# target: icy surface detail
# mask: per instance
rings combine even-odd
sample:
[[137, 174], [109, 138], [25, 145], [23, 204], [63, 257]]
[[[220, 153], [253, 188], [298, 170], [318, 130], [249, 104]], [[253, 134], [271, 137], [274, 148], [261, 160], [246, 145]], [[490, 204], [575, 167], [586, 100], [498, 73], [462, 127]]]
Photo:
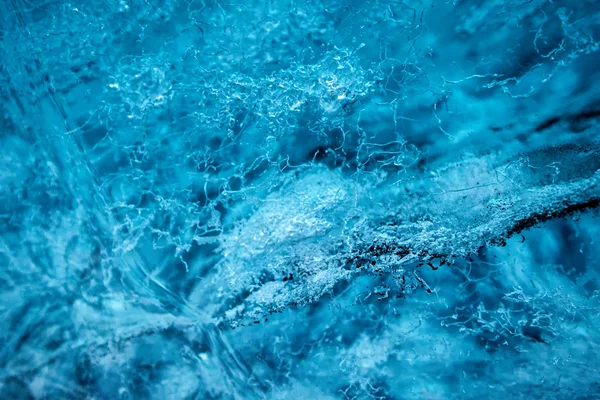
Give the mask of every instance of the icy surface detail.
[[595, 0], [455, 0], [309, 1], [115, 0], [78, 2], [13, 0], [0, 2], [0, 399], [359, 399], [600, 398], [600, 228], [598, 210], [600, 204], [600, 4]]

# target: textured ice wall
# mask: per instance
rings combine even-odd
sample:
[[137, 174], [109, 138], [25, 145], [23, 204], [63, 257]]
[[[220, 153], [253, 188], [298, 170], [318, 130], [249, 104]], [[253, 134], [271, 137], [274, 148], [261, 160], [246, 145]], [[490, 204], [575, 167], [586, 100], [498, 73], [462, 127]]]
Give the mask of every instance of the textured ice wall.
[[0, 168], [0, 398], [93, 399], [309, 398], [402, 399], [492, 398], [600, 398], [600, 276], [597, 209], [600, 204], [600, 148], [597, 125], [600, 114], [600, 5], [596, 0], [364, 1], [86, 1], [0, 1], [1, 99]]

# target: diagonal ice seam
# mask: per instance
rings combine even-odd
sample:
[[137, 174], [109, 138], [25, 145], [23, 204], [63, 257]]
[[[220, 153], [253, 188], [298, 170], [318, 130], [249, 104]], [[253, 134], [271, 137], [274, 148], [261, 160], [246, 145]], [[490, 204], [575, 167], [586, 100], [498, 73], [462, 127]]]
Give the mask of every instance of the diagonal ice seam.
[[503, 244], [507, 238], [544, 221], [597, 207], [600, 203], [599, 168], [600, 154], [596, 144], [593, 149], [575, 158], [570, 147], [546, 150], [557, 160], [556, 155], [571, 163], [564, 166], [562, 172], [554, 165], [535, 167], [523, 158], [501, 165], [494, 165], [493, 160], [473, 159], [440, 172], [433, 180], [441, 185], [432, 191], [430, 181], [418, 181], [375, 191], [351, 177], [344, 177], [339, 171], [315, 170], [268, 197], [251, 217], [222, 237], [220, 251], [224, 259], [218, 264], [218, 281], [232, 290], [226, 306], [226, 319], [236, 325], [241, 317], [257, 319], [291, 305], [303, 305], [317, 300], [343, 282], [360, 273], [395, 273], [398, 277], [397, 293], [426, 285], [413, 271], [416, 262], [452, 263], [456, 257], [464, 258], [476, 253], [485, 246]]

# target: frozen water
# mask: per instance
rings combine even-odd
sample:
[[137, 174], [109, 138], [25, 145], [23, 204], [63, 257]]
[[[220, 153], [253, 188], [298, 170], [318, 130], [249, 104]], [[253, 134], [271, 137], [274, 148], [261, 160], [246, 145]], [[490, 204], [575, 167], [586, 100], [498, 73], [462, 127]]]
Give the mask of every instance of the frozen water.
[[306, 1], [118, 0], [71, 2], [60, 0], [7, 0], [0, 3], [0, 317], [0, 399], [470, 399], [489, 398], [600, 399], [600, 223], [600, 147], [598, 127], [600, 116], [600, 4], [595, 0], [342, 0]]

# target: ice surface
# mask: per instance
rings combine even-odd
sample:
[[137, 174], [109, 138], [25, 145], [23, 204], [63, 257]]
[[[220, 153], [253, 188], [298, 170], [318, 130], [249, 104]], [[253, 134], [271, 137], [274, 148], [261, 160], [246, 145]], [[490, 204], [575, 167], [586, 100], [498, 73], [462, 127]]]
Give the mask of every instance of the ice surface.
[[595, 0], [459, 0], [305, 1], [117, 0], [79, 2], [8, 0], [0, 3], [0, 317], [0, 399], [359, 399], [600, 398], [600, 267], [599, 262], [600, 148], [597, 123], [600, 116], [600, 4]]

